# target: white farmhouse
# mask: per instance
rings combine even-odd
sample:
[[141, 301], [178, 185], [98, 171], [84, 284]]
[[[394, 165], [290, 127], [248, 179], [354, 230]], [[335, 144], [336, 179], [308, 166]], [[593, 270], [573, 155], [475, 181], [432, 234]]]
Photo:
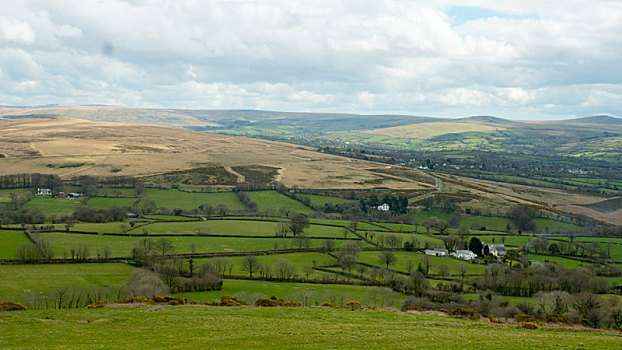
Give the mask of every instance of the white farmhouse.
[[435, 249], [426, 249], [424, 252], [425, 254], [438, 257], [447, 256], [449, 253], [447, 249], [441, 249], [437, 248]]
[[390, 208], [389, 204], [385, 203], [381, 204], [383, 205], [377, 206], [377, 210], [382, 211], [389, 211], [390, 209]]
[[476, 254], [469, 250], [455, 250], [457, 251], [451, 253], [451, 256], [453, 256], [460, 259], [467, 260], [472, 260], [476, 258]]
[[40, 196], [51, 196], [52, 194], [52, 193], [51, 189], [45, 188], [37, 188], [37, 195]]

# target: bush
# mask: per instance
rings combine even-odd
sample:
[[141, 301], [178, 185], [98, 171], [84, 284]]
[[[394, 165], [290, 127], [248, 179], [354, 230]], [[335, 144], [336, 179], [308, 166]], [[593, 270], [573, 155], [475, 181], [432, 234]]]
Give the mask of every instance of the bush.
[[329, 302], [324, 302], [319, 306], [324, 307], [332, 308], [332, 304]]
[[500, 320], [494, 317], [494, 315], [490, 314], [489, 313], [488, 317], [491, 323], [504, 323], [503, 320]]
[[242, 306], [247, 304], [241, 299], [234, 296], [222, 296], [220, 301], [219, 306]]
[[441, 308], [440, 311], [444, 312], [453, 317], [463, 318], [468, 319], [476, 320], [480, 318], [480, 315], [478, 311], [473, 309], [458, 307], [460, 308], [452, 309]]
[[351, 300], [346, 303], [347, 304], [345, 305], [353, 311], [361, 308], [361, 303], [355, 300]]
[[0, 301], [0, 311], [13, 311], [26, 310], [27, 308], [23, 305], [19, 303], [9, 302], [4, 302]]
[[538, 325], [532, 322], [521, 322], [520, 324], [520, 328], [529, 329], [530, 329], [534, 330], [539, 328]]
[[523, 312], [519, 314], [515, 317], [515, 318], [517, 322], [535, 322], [535, 319], [531, 316]]
[[169, 294], [169, 289], [159, 276], [152, 272], [142, 269], [138, 269], [133, 271], [127, 281], [127, 293], [128, 297], [142, 296], [145, 297], [150, 298], [156, 295], [164, 295]]
[[277, 304], [276, 300], [274, 300], [267, 298], [263, 297], [261, 298], [260, 298], [255, 301], [255, 305], [259, 307], [273, 307], [277, 306]]
[[403, 306], [402, 309], [409, 310], [409, 309], [416, 310], [420, 309], [423, 310], [435, 309], [435, 307], [433, 303], [426, 297], [422, 297], [408, 296], [405, 301]]
[[553, 314], [551, 315], [547, 315], [543, 317], [542, 316], [542, 321], [548, 323], [563, 324], [567, 324], [568, 322], [568, 320], [563, 316], [559, 314]]

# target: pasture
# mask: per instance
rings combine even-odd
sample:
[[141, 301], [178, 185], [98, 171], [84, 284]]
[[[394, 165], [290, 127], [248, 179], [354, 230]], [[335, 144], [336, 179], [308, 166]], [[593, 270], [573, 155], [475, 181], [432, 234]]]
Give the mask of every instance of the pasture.
[[5, 230], [0, 230], [0, 259], [14, 259], [18, 257], [16, 253], [19, 246], [26, 244], [30, 242], [26, 236], [23, 231]]
[[110, 208], [114, 206], [123, 207], [132, 207], [136, 199], [134, 198], [125, 198], [103, 197], [93, 197], [88, 200], [87, 205], [89, 206], [103, 208]]
[[81, 206], [81, 199], [75, 198], [65, 198], [43, 197], [36, 197], [24, 205], [23, 209], [34, 209], [39, 210], [47, 216], [54, 215], [59, 216], [64, 215], [68, 216], [72, 214], [75, 209]]
[[514, 350], [557, 348], [616, 349], [622, 347], [622, 338], [616, 333], [594, 330], [589, 332], [555, 326], [546, 326], [538, 330], [521, 329], [514, 324], [491, 325], [488, 321], [469, 321], [432, 314], [375, 310], [352, 311], [340, 309], [310, 308], [297, 308], [213, 307], [188, 305], [184, 306], [136, 306], [124, 308], [30, 311], [12, 313], [11, 318], [0, 323], [0, 348], [27, 349], [44, 347], [50, 349], [106, 348], [113, 349], [172, 348], [186, 349], [201, 348], [226, 349], [341, 348], [376, 349], [434, 348], [451, 349], [482, 349], [499, 348]]
[[158, 207], [163, 207], [171, 210], [177, 208], [188, 210], [196, 209], [202, 204], [206, 204], [215, 208], [219, 205], [224, 205], [231, 210], [242, 210], [246, 208], [238, 199], [235, 193], [231, 192], [198, 193], [184, 192], [177, 190], [168, 190], [149, 188], [145, 190], [145, 196], [155, 202]]
[[249, 192], [250, 197], [257, 205], [259, 210], [265, 210], [268, 208], [276, 209], [277, 213], [281, 209], [288, 209], [297, 213], [312, 214], [313, 210], [300, 202], [274, 191], [257, 191], [253, 192]]
[[29, 291], [45, 291], [53, 287], [74, 287], [111, 286], [124, 285], [127, 278], [134, 268], [130, 265], [118, 263], [100, 264], [66, 264], [0, 265], [0, 300], [18, 300], [23, 293]]

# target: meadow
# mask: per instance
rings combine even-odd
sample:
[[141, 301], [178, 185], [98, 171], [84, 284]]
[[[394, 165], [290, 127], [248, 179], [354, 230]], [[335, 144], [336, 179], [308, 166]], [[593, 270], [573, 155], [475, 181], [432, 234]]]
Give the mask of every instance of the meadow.
[[125, 207], [132, 207], [136, 199], [134, 198], [125, 198], [103, 197], [93, 197], [88, 200], [87, 204], [88, 206], [104, 208], [109, 208], [114, 206]]
[[119, 263], [98, 264], [87, 263], [83, 264], [44, 264], [22, 265], [0, 265], [0, 300], [20, 300], [21, 295], [25, 292], [31, 291], [35, 292], [46, 291], [53, 287], [85, 287], [125, 285], [125, 281], [134, 268], [130, 265]]
[[81, 199], [71, 198], [40, 197], [36, 197], [24, 205], [23, 209], [36, 209], [46, 214], [46, 216], [55, 215], [59, 216], [64, 215], [68, 216], [72, 214], [74, 210], [81, 206]]
[[259, 210], [265, 210], [268, 208], [273, 208], [278, 212], [281, 208], [285, 208], [297, 213], [312, 214], [313, 210], [300, 202], [274, 191], [258, 191], [249, 193], [251, 200], [258, 204], [257, 205]]
[[215, 208], [219, 205], [224, 205], [231, 210], [242, 210], [246, 208], [238, 199], [235, 193], [231, 192], [199, 193], [184, 192], [177, 190], [165, 190], [149, 188], [145, 190], [145, 196], [155, 202], [158, 207], [162, 207], [170, 209], [181, 208], [179, 209], [190, 210], [198, 208], [202, 204], [206, 204]]
[[26, 236], [23, 231], [5, 230], [0, 230], [0, 242], [2, 242], [0, 245], [0, 259], [17, 259], [17, 250], [22, 244], [26, 244], [30, 242]]
[[616, 349], [622, 347], [622, 338], [615, 333], [549, 326], [536, 330], [521, 329], [514, 324], [493, 325], [486, 321], [469, 321], [431, 314], [374, 310], [351, 311], [340, 309], [310, 308], [266, 308], [244, 307], [231, 308], [187, 305], [189, 306], [134, 306], [123, 308], [33, 311], [17, 312], [0, 321], [0, 347], [15, 349], [39, 348], [44, 344], [47, 349], [88, 348], [100, 347], [111, 349], [167, 348], [190, 349], [205, 347], [213, 349], [248, 348], [324, 348], [399, 349], [410, 348], [477, 349], [500, 348], [512, 350], [555, 348]]

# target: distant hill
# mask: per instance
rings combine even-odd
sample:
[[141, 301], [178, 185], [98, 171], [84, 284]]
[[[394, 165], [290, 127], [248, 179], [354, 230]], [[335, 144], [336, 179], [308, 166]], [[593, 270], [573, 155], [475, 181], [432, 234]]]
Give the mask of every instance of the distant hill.
[[412, 190], [434, 188], [434, 181], [416, 170], [322, 153], [315, 148], [263, 140], [155, 126], [96, 122], [75, 119], [54, 117], [0, 119], [2, 134], [0, 138], [0, 175], [8, 174], [29, 173], [57, 174], [65, 178], [82, 175], [115, 176], [148, 176], [209, 166], [239, 176], [231, 167], [254, 168], [272, 168], [275, 172], [272, 180], [281, 182], [289, 187], [341, 189], [365, 189], [377, 187]]
[[606, 115], [596, 115], [598, 116], [593, 116], [574, 119], [567, 120], [566, 122], [576, 124], [589, 124], [612, 125], [622, 125], [622, 118], [619, 118]]

